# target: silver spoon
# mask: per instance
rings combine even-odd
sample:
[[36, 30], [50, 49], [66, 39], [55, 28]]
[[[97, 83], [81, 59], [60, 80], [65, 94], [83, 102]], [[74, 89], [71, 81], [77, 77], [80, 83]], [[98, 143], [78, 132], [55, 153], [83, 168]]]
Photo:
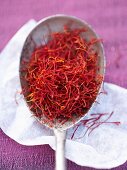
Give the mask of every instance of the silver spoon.
[[[48, 37], [45, 36], [48, 35], [54, 32], [59, 32], [63, 31], [63, 28], [66, 24], [69, 28], [73, 29], [78, 28], [87, 28], [87, 34], [85, 34], [85, 38], [89, 40], [89, 39], [94, 38], [98, 38], [97, 34], [94, 32], [90, 25], [89, 25], [85, 22], [75, 17], [64, 15], [55, 15], [43, 19], [40, 21], [30, 33], [27, 38], [24, 44], [21, 55], [20, 64], [20, 77], [21, 87], [27, 86], [26, 82], [25, 81], [21, 79], [22, 73], [21, 69], [25, 67], [25, 66], [22, 61], [27, 60], [25, 61], [29, 62], [31, 55], [35, 48], [40, 46], [43, 45], [48, 42]], [[56, 139], [56, 170], [65, 170], [66, 168], [65, 158], [64, 156], [65, 148], [66, 130], [74, 125], [74, 123], [70, 120], [61, 125], [56, 121], [53, 126], [52, 128], [54, 131], [54, 132]], [[101, 43], [102, 42], [99, 42], [94, 45], [94, 49], [98, 51], [99, 56], [98, 59], [99, 73], [103, 76], [104, 76], [104, 72], [105, 60], [103, 46]], [[76, 124], [77, 123], [84, 117], [76, 117], [75, 120]], [[44, 124], [47, 126], [50, 128], [51, 128], [48, 124]], [[41, 122], [43, 121], [41, 120], [37, 120]], [[86, 113], [83, 114], [86, 115]]]

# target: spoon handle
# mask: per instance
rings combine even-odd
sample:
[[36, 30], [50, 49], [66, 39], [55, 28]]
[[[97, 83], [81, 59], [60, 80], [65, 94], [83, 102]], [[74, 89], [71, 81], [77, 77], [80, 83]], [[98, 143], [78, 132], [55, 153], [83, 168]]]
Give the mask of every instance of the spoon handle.
[[64, 153], [65, 155], [65, 145], [66, 135], [66, 131], [62, 131], [55, 129], [54, 132], [56, 139], [56, 170], [66, 170], [66, 165], [65, 158]]

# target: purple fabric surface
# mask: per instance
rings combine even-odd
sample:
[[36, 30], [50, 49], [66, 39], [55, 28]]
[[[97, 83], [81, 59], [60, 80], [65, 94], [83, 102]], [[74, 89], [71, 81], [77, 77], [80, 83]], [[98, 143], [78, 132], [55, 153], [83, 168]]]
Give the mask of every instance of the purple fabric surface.
[[[0, 0], [0, 52], [9, 40], [22, 25], [32, 18], [39, 20], [43, 17], [59, 13], [74, 15], [81, 18], [85, 20], [92, 25], [95, 30], [100, 36], [104, 40], [105, 54], [106, 52], [107, 67], [106, 72], [105, 81], [109, 82], [114, 83], [123, 87], [127, 88], [127, 65], [126, 67], [127, 59], [127, 30], [127, 1], [125, 0], [80, 0], [76, 1], [70, 0], [71, 1], [53, 0], [23, 0], [19, 1], [15, 0]], [[20, 145], [8, 137], [0, 130], [0, 170], [53, 170], [55, 165], [54, 151], [47, 145], [30, 147]], [[67, 165], [69, 170], [95, 170], [92, 168], [82, 167], [75, 164], [70, 161], [68, 161]], [[111, 170], [127, 170], [127, 161], [125, 164]]]

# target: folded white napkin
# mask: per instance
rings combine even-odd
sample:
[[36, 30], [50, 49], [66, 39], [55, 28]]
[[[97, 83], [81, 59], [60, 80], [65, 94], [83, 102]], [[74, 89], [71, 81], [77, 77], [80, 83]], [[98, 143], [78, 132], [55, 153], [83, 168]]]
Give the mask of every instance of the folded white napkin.
[[[69, 129], [67, 133], [66, 148], [66, 158], [67, 158], [76, 163], [83, 166], [88, 166], [102, 169], [103, 168], [112, 168], [124, 163], [127, 159], [127, 100], [127, 90], [112, 84], [106, 83], [105, 82], [104, 87], [107, 93], [108, 94], [100, 94], [97, 100], [100, 104], [95, 104], [92, 108], [88, 114], [86, 118], [90, 118], [92, 113], [107, 113], [107, 115], [103, 116], [101, 121], [105, 120], [113, 110], [113, 114], [108, 121], [113, 122], [121, 122], [120, 126], [110, 123], [104, 123], [97, 128], [89, 135], [87, 134], [83, 136], [87, 129], [82, 125], [80, 125], [73, 139], [70, 139], [74, 131], [74, 128]], [[20, 55], [24, 41], [30, 31], [36, 24], [35, 20], [31, 20], [21, 28], [9, 42], [1, 53], [0, 56], [0, 76], [1, 80], [0, 87], [0, 126], [4, 132], [6, 134], [13, 139], [19, 143], [25, 145], [32, 145], [49, 144], [55, 150], [55, 141], [53, 132], [49, 129], [38, 122], [32, 117], [30, 112], [24, 100], [23, 101], [23, 96], [19, 94], [21, 90], [19, 78], [19, 63]], [[84, 136], [81, 138], [79, 137]]]

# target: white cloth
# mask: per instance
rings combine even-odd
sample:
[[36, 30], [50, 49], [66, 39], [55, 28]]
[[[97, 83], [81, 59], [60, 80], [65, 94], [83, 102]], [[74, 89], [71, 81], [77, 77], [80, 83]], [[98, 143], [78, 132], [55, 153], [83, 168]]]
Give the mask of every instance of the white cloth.
[[[91, 136], [86, 135], [80, 139], [70, 139], [71, 136], [74, 130], [73, 128], [69, 129], [68, 131], [66, 143], [66, 157], [72, 161], [80, 165], [84, 166], [88, 166], [98, 168], [112, 168], [124, 163], [127, 159], [127, 95], [127, 90], [112, 84], [105, 83], [104, 87], [108, 94], [106, 95], [103, 94], [99, 95], [98, 100], [99, 104], [95, 104], [90, 111], [86, 117], [90, 117], [90, 113], [110, 113], [113, 111], [115, 112], [109, 121], [119, 121], [122, 123], [118, 126], [111, 124], [104, 124], [95, 129], [90, 135]], [[32, 117], [30, 112], [22, 96], [18, 94], [17, 95], [18, 104], [16, 104], [15, 97], [16, 92], [21, 90], [19, 78], [19, 62], [21, 50], [26, 37], [30, 31], [36, 24], [35, 20], [31, 20], [21, 28], [9, 42], [1, 53], [0, 56], [0, 76], [1, 80], [0, 87], [0, 126], [4, 132], [6, 134], [13, 139], [19, 143], [25, 145], [32, 145], [49, 144], [55, 150], [55, 141], [53, 132], [49, 129], [38, 122]], [[75, 135], [78, 137], [84, 134], [86, 127], [80, 126]]]

